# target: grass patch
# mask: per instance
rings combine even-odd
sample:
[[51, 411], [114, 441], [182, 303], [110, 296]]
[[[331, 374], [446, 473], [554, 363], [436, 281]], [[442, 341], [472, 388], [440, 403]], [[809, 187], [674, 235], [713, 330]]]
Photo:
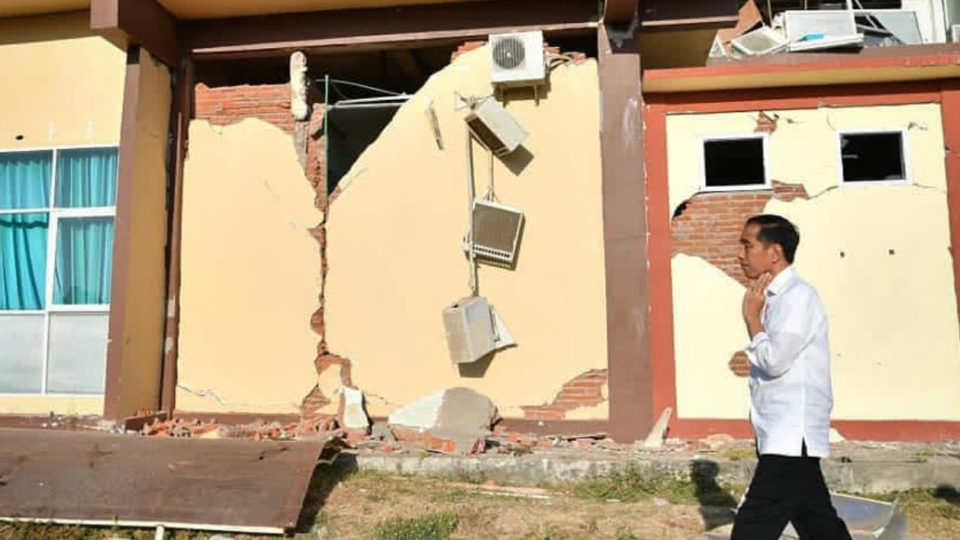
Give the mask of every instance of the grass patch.
[[455, 531], [459, 522], [459, 516], [453, 511], [444, 511], [424, 515], [413, 518], [393, 518], [382, 522], [376, 526], [376, 535], [379, 540], [445, 540]]
[[744, 461], [756, 459], [756, 450], [751, 447], [742, 447], [736, 448], [730, 448], [724, 451], [723, 457], [731, 461]]
[[657, 475], [645, 474], [633, 466], [621, 472], [616, 472], [607, 476], [594, 478], [574, 485], [572, 489], [573, 495], [579, 498], [601, 500], [617, 500], [623, 502], [634, 502], [655, 497], [662, 498], [674, 504], [698, 504], [704, 506], [735, 507], [737, 502], [726, 488], [704, 479], [698, 478], [693, 481], [682, 479], [667, 475]]

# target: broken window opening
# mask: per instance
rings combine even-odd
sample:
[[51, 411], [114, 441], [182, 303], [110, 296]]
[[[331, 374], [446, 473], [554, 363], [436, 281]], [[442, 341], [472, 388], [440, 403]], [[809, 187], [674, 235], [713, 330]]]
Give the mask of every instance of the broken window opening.
[[703, 139], [701, 153], [703, 177], [702, 187], [706, 191], [740, 190], [751, 189], [766, 189], [769, 185], [766, 166], [767, 135], [715, 138]]
[[840, 144], [842, 179], [844, 183], [874, 182], [901, 183], [906, 181], [906, 165], [904, 146], [904, 137], [901, 131], [891, 132], [847, 133], [840, 134]]
[[[327, 137], [327, 194], [332, 193], [342, 179], [349, 171], [362, 153], [375, 141], [390, 122], [397, 111], [411, 96], [404, 93], [397, 93], [350, 81], [323, 78], [318, 81], [327, 83], [325, 128]], [[381, 94], [371, 97], [350, 98], [348, 94], [352, 90], [366, 93]]]

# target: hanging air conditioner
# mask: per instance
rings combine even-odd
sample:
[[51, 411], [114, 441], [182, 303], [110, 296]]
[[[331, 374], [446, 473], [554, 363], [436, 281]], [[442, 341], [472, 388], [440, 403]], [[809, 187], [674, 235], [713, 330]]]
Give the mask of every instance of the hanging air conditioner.
[[521, 32], [523, 33], [495, 34], [489, 36], [489, 47], [491, 52], [492, 66], [491, 78], [493, 83], [497, 85], [514, 86], [524, 86], [537, 85], [544, 82], [546, 78], [546, 70], [543, 35], [541, 31]]
[[526, 131], [499, 103], [492, 99], [486, 99], [478, 104], [466, 118], [467, 125], [473, 134], [482, 144], [496, 155], [501, 156], [509, 153], [516, 149], [528, 135]]
[[523, 212], [519, 209], [488, 200], [475, 200], [473, 207], [474, 252], [476, 256], [494, 260], [509, 264], [514, 263], [524, 218]]
[[493, 351], [496, 346], [496, 338], [494, 318], [490, 305], [484, 296], [464, 298], [443, 310], [443, 318], [446, 338], [452, 362], [456, 364], [469, 363], [476, 361]]

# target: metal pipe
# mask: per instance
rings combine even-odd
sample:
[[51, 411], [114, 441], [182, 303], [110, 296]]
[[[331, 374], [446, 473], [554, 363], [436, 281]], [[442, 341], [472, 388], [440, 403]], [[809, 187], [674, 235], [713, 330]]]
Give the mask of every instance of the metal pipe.
[[479, 295], [478, 278], [478, 271], [474, 247], [474, 213], [473, 208], [475, 199], [474, 162], [473, 158], [472, 133], [467, 125], [466, 142], [467, 171], [469, 224], [468, 235], [468, 246], [469, 260], [471, 268], [471, 275], [470, 282], [471, 294], [474, 298]]

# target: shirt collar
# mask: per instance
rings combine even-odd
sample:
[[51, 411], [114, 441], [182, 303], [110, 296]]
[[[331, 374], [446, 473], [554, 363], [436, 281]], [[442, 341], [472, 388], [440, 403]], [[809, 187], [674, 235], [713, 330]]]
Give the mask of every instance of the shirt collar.
[[792, 280], [796, 277], [796, 269], [791, 265], [786, 268], [776, 275], [767, 287], [765, 293], [766, 291], [767, 296], [774, 296], [778, 295], [784, 291]]

